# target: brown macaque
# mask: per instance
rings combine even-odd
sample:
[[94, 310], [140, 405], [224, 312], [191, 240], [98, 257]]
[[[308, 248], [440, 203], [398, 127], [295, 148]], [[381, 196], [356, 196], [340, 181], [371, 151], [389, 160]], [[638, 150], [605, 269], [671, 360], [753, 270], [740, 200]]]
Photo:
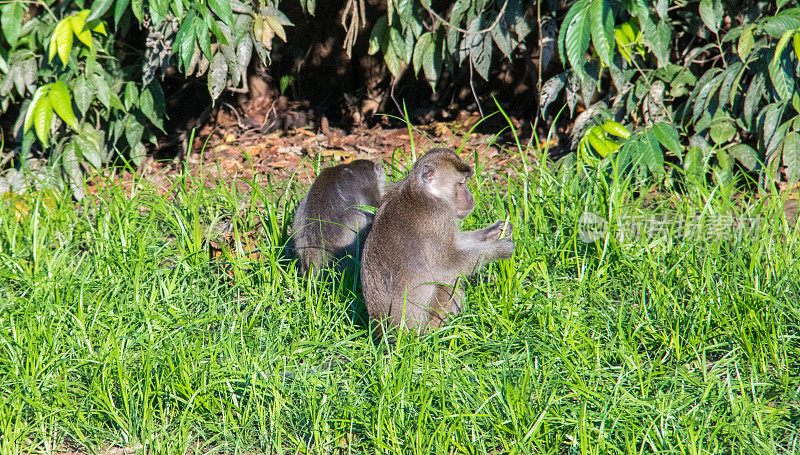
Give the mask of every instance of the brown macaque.
[[324, 169], [313, 183], [308, 193], [301, 201], [295, 213], [293, 225], [294, 248], [300, 260], [299, 265], [302, 272], [318, 271], [334, 263], [339, 271], [349, 269], [355, 272], [358, 259], [374, 216], [367, 206], [378, 208], [386, 187], [386, 177], [382, 164], [366, 160], [356, 160], [351, 162]]
[[467, 180], [472, 174], [471, 168], [449, 149], [438, 148], [431, 150], [415, 162], [409, 175], [391, 190], [377, 212], [362, 255], [361, 279], [366, 306], [372, 322], [423, 330], [438, 327], [449, 313], [463, 312], [464, 294], [459, 283], [459, 277], [477, 272], [481, 266], [492, 261], [511, 257], [515, 247], [512, 237], [512, 226], [499, 221], [483, 229], [459, 232], [460, 221], [467, 217], [474, 207], [474, 200], [467, 186]]

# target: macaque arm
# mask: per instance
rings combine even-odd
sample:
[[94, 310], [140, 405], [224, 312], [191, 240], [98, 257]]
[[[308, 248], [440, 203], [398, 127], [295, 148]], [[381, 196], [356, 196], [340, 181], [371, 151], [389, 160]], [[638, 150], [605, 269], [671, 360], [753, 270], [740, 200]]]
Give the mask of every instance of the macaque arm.
[[[505, 240], [499, 238], [504, 223], [499, 221], [483, 229], [457, 233], [456, 244], [459, 258], [455, 259], [453, 263], [461, 263], [457, 267], [461, 274], [469, 274], [477, 272], [482, 266], [489, 262], [510, 257], [510, 252], [513, 252], [513, 244], [510, 240], [510, 229]], [[511, 248], [509, 253], [509, 243]]]

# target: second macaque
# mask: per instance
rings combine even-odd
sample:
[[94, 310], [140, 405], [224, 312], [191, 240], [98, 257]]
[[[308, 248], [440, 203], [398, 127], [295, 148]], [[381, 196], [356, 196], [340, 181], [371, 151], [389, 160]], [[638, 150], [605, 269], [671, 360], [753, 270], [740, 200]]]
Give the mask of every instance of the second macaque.
[[308, 193], [301, 201], [295, 213], [293, 227], [294, 246], [298, 257], [300, 269], [304, 272], [317, 271], [332, 265], [339, 271], [347, 269], [356, 271], [362, 247], [370, 229], [374, 215], [368, 208], [379, 206], [386, 187], [386, 177], [382, 163], [365, 160], [356, 160], [351, 162], [324, 169], [313, 183]]

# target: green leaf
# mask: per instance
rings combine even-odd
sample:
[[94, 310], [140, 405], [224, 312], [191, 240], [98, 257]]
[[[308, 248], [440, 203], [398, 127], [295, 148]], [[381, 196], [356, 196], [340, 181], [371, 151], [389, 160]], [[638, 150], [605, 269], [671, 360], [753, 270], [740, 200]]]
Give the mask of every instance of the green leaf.
[[59, 80], [51, 85], [51, 88], [49, 92], [49, 98], [53, 109], [64, 122], [77, 131], [78, 127], [77, 119], [72, 108], [72, 101], [69, 90], [64, 82]]
[[124, 105], [126, 110], [130, 110], [132, 106], [133, 107], [139, 105], [139, 93], [135, 84], [133, 81], [128, 81], [125, 88], [124, 93]]
[[739, 61], [729, 64], [729, 67], [723, 71], [724, 77], [719, 92], [719, 108], [725, 108], [729, 101], [733, 103], [735, 95], [737, 91], [737, 87], [734, 87], [734, 83], [740, 79], [745, 69], [743, 64]]
[[107, 109], [111, 107], [111, 101], [109, 92], [110, 90], [105, 78], [100, 75], [95, 73], [91, 77], [91, 81], [94, 86], [95, 95]]
[[657, 0], [655, 8], [658, 15], [662, 20], [667, 20], [668, 18], [668, 0]]
[[194, 18], [194, 33], [198, 44], [201, 50], [206, 57], [210, 60], [213, 56], [210, 46], [210, 32], [205, 22], [200, 16]]
[[511, 58], [511, 54], [516, 46], [516, 41], [512, 39], [508, 26], [505, 26], [505, 21], [501, 20], [497, 26], [492, 27], [491, 31], [491, 35], [498, 48], [510, 61]]
[[101, 169], [103, 162], [101, 151], [98, 149], [98, 145], [95, 141], [91, 140], [91, 136], [84, 134], [80, 135], [74, 135], [72, 138], [72, 142], [77, 156], [82, 159], [86, 160], [90, 165], [96, 169]]
[[233, 15], [229, 0], [208, 0], [208, 5], [212, 12], [218, 16], [226, 25], [233, 26]]
[[[227, 46], [229, 45], [230, 31], [230, 27], [229, 27], [221, 21], [215, 20], [213, 16], [209, 13], [210, 14], [204, 15], [205, 23], [209, 30], [213, 35], [216, 39], [220, 45]], [[221, 30], [220, 25], [226, 29], [227, 33], [223, 33], [222, 28]]]
[[92, 2], [91, 13], [85, 21], [92, 21], [101, 18], [110, 8], [113, 3], [114, 5], [114, 0], [96, 0]]
[[[576, 16], [580, 13], [585, 10], [587, 4], [587, 0], [579, 0], [569, 9], [560, 28], [558, 38], [558, 50], [560, 58], [562, 62], [567, 62], [567, 60], [565, 52], [567, 32], [570, 24], [574, 21]], [[455, 11], [455, 5], [454, 7], [454, 13]]]
[[287, 41], [286, 33], [283, 26], [277, 19], [270, 16], [265, 16], [264, 18], [267, 24], [279, 38], [285, 42]]
[[195, 44], [195, 32], [194, 23], [195, 15], [194, 11], [190, 11], [184, 19], [176, 35], [173, 46], [178, 49], [178, 52], [183, 65], [184, 70], [188, 69], [191, 60], [194, 52]]
[[[32, 57], [22, 61], [19, 66], [20, 70], [20, 76], [24, 82], [26, 90], [32, 93], [35, 91], [35, 84], [37, 76], [38, 67], [36, 58]], [[25, 91], [24, 89], [19, 94], [24, 95]]]
[[94, 98], [93, 89], [84, 77], [77, 77], [73, 86], [73, 96], [76, 104], [83, 117], [85, 116], [87, 111], [91, 104]]
[[782, 11], [772, 17], [765, 18], [763, 24], [763, 30], [767, 32], [772, 38], [779, 38], [788, 30], [797, 30], [800, 26], [800, 8], [790, 8]]
[[725, 115], [719, 118], [715, 118], [710, 127], [710, 135], [713, 142], [718, 145], [724, 144], [730, 141], [736, 133], [736, 129], [731, 119]]
[[395, 28], [389, 28], [390, 45], [394, 51], [396, 55], [400, 57], [403, 61], [405, 56], [407, 52], [406, 48], [406, 44], [404, 39], [400, 32]]
[[772, 103], [763, 110], [762, 138], [766, 151], [766, 156], [770, 156], [775, 152], [783, 137], [780, 131], [779, 124], [785, 109], [785, 103]]
[[794, 33], [793, 40], [793, 46], [796, 59], [800, 59], [800, 31]]
[[656, 24], [649, 20], [644, 22], [643, 33], [643, 41], [653, 53], [656, 57], [658, 61], [659, 67], [664, 67], [670, 63], [670, 44], [672, 37], [672, 28], [668, 21], [660, 21]]
[[24, 5], [20, 2], [11, 2], [5, 4], [0, 7], [0, 26], [2, 29], [2, 33], [12, 48], [16, 47], [22, 27], [24, 10]]
[[133, 146], [130, 156], [131, 160], [135, 166], [140, 167], [146, 157], [146, 147], [140, 142]]
[[471, 64], [476, 71], [484, 80], [488, 80], [492, 56], [492, 39], [489, 33], [478, 33], [483, 22], [480, 15], [472, 21], [468, 30], [473, 35], [468, 34], [464, 39], [469, 42], [469, 53]]
[[525, 16], [525, 13], [522, 8], [523, 1], [519, 0], [508, 0], [504, 17], [501, 21], [504, 27], [509, 28], [514, 31], [518, 42], [524, 40], [533, 30]]
[[284, 26], [292, 26], [294, 25], [283, 12], [271, 6], [266, 6], [261, 9], [262, 13], [262, 16], [266, 16], [271, 17], [276, 19]]
[[693, 121], [697, 121], [702, 114], [706, 113], [706, 110], [709, 100], [722, 83], [722, 76], [720, 68], [713, 68], [706, 73], [701, 79], [695, 89], [697, 94], [694, 98], [693, 103]]
[[433, 35], [429, 32], [427, 32], [422, 34], [416, 42], [412, 60], [415, 76], [417, 76], [419, 72], [423, 67], [424, 56], [428, 53], [432, 53], [433, 42], [432, 41]]
[[29, 103], [23, 125], [23, 132], [26, 132], [33, 126], [35, 117], [34, 113], [36, 112], [37, 106], [45, 100], [49, 103], [49, 97], [47, 96], [51, 85], [40, 86], [35, 93], [30, 103]]
[[247, 69], [251, 60], [252, 56], [253, 49], [253, 45], [252, 41], [249, 36], [245, 36], [239, 43], [236, 48], [236, 60], [240, 68], [241, 74], [241, 79], [247, 78]]
[[783, 163], [786, 167], [786, 176], [789, 183], [797, 182], [800, 178], [800, 133], [796, 132], [790, 132], [785, 136], [782, 157]]
[[310, 15], [313, 16], [315, 15], [315, 0], [300, 0], [301, 6], [306, 10], [307, 10]]
[[134, 15], [139, 22], [142, 23], [144, 19], [143, 0], [130, 0], [131, 4], [131, 9]]
[[730, 156], [734, 158], [747, 170], [753, 170], [756, 166], [758, 162], [758, 156], [756, 151], [748, 145], [739, 143], [733, 145], [726, 150]]
[[723, 7], [720, 0], [701, 0], [699, 8], [699, 12], [702, 20], [707, 27], [715, 34], [719, 33], [719, 28], [721, 24], [723, 13]]
[[72, 192], [73, 197], [78, 200], [83, 199], [85, 192], [83, 184], [83, 174], [80, 165], [80, 161], [76, 155], [76, 152], [74, 142], [68, 142], [63, 148], [60, 158], [63, 171], [65, 171], [67, 177], [66, 179]]
[[664, 173], [664, 161], [662, 149], [657, 138], [652, 130], [649, 130], [643, 133], [644, 155], [644, 161], [652, 173], [659, 175]]
[[591, 28], [586, 10], [580, 10], [568, 25], [565, 41], [566, 52], [567, 58], [572, 68], [579, 74], [583, 73], [586, 62], [585, 55], [590, 42]]
[[90, 29], [86, 29], [86, 18], [89, 14], [90, 10], [84, 10], [79, 13], [68, 18], [72, 30], [79, 40], [90, 49], [94, 48]]
[[[465, 14], [472, 4], [471, 0], [456, 0], [451, 9], [450, 18], [451, 23], [457, 26], [460, 26]], [[448, 27], [447, 32], [447, 47], [451, 53], [455, 53], [458, 48], [459, 41], [461, 34], [455, 27]]]
[[34, 105], [33, 120], [34, 128], [39, 139], [46, 148], [48, 145], [48, 137], [53, 115], [53, 110], [50, 99], [49, 97], [43, 97]]
[[124, 132], [127, 122], [127, 118], [112, 120], [109, 125], [109, 136], [112, 144], [115, 144], [122, 136]]
[[226, 87], [228, 70], [228, 64], [224, 56], [221, 52], [217, 52], [214, 56], [210, 63], [207, 83], [209, 92], [213, 100], [216, 100], [222, 93]]
[[787, 30], [780, 38], [777, 44], [774, 52], [773, 61], [779, 60], [781, 55], [788, 44], [789, 40], [793, 37], [796, 32], [795, 30]]
[[588, 13], [591, 26], [591, 32], [592, 42], [602, 62], [607, 66], [611, 65], [615, 43], [614, 32], [614, 23], [613, 14], [609, 5], [606, 0], [592, 0]]
[[764, 74], [759, 72], [755, 74], [745, 95], [742, 117], [744, 123], [748, 128], [752, 125], [758, 110], [759, 105], [766, 92], [766, 82]]
[[436, 85], [440, 77], [443, 63], [443, 46], [445, 45], [446, 31], [444, 27], [441, 27], [436, 33], [432, 44], [428, 49], [423, 57], [422, 63], [426, 78], [434, 93], [436, 93]]
[[127, 8], [129, 4], [130, 0], [116, 0], [114, 14], [114, 20], [115, 26], [118, 26], [123, 14], [127, 11]]
[[728, 155], [725, 150], [719, 150], [716, 154], [717, 164], [713, 168], [713, 174], [718, 186], [727, 186], [732, 182], [733, 172], [733, 160]]
[[394, 46], [390, 45], [384, 51], [384, 60], [386, 63], [388, 68], [394, 77], [399, 76], [402, 69], [403, 61], [404, 60], [403, 56], [398, 55], [396, 51]]
[[673, 156], [680, 157], [682, 156], [683, 148], [679, 139], [679, 133], [673, 125], [665, 122], [660, 122], [653, 125], [652, 129], [658, 142], [666, 148]]
[[13, 83], [18, 92], [22, 95], [24, 95], [26, 87], [25, 79], [22, 73], [22, 64], [16, 64], [9, 73], [7, 77], [13, 79]]
[[166, 15], [169, 14], [171, 0], [148, 0], [147, 7], [147, 13], [149, 14], [152, 26], [158, 27], [163, 21]]
[[693, 146], [689, 147], [683, 164], [683, 168], [688, 180], [689, 181], [695, 184], [702, 182], [706, 163], [701, 147]]
[[279, 87], [281, 95], [283, 95], [290, 84], [294, 82], [294, 78], [292, 75], [286, 74], [288, 75], [283, 75], [280, 79], [279, 83]]
[[748, 57], [754, 46], [754, 42], [753, 31], [754, 25], [748, 25], [743, 31], [739, 38], [737, 49], [737, 53], [740, 58], [743, 62], [746, 62]]
[[400, 18], [401, 24], [404, 30], [410, 25], [414, 22], [413, 11], [413, 6], [414, 2], [411, 0], [394, 0], [397, 5], [397, 12]]
[[124, 104], [123, 104], [121, 99], [120, 98], [114, 91], [110, 91], [109, 94], [109, 100], [111, 107], [123, 111], [125, 110]]
[[48, 59], [51, 63], [57, 52], [64, 66], [66, 66], [72, 46], [73, 38], [73, 33], [69, 19], [68, 17], [60, 21], [56, 26], [51, 37]]
[[388, 43], [387, 27], [388, 27], [387, 17], [384, 15], [377, 20], [373, 26], [369, 42], [368, 54], [373, 55], [381, 50], [386, 48]]
[[794, 90], [794, 81], [793, 72], [789, 65], [776, 53], [776, 58], [772, 59], [768, 66], [769, 76], [778, 95], [781, 100], [789, 100], [791, 97]]
[[140, 143], [144, 131], [144, 127], [143, 123], [131, 116], [126, 126], [125, 133], [126, 139], [131, 149], [134, 149], [136, 145]]
[[139, 99], [139, 107], [143, 114], [158, 128], [164, 132], [163, 118], [166, 116], [164, 95], [160, 84], [156, 81], [152, 81], [141, 93]]

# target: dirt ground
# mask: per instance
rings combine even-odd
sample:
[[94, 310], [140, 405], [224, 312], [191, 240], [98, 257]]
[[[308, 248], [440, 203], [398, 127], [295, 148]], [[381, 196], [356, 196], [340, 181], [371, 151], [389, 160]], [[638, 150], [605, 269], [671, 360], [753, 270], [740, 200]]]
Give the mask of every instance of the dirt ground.
[[[308, 123], [301, 127], [290, 127], [272, 128], [266, 123], [278, 123], [264, 111], [269, 109], [264, 101], [255, 100], [237, 108], [221, 106], [213, 110], [207, 123], [195, 129], [191, 146], [185, 153], [162, 153], [168, 144], [181, 149], [189, 143], [190, 132], [184, 132], [183, 138], [175, 139], [164, 138], [159, 146], [137, 170], [137, 177], [127, 171], [116, 178], [123, 183], [131, 183], [137, 178], [143, 178], [165, 192], [169, 190], [184, 166], [191, 176], [201, 175], [236, 183], [243, 190], [247, 189], [246, 180], [251, 180], [258, 174], [262, 182], [270, 175], [274, 181], [286, 181], [293, 179], [308, 186], [316, 176], [315, 170], [361, 158], [373, 160], [380, 158], [390, 162], [393, 156], [401, 162], [412, 155], [411, 137], [407, 128], [395, 121], [395, 125], [387, 125], [385, 121], [371, 128], [357, 127], [348, 131], [328, 125], [324, 119], [316, 124]], [[478, 114], [463, 113], [447, 122], [430, 122], [421, 126], [414, 126], [413, 139], [417, 156], [434, 147], [447, 147], [455, 149], [466, 139], [461, 155], [466, 162], [474, 165], [476, 154], [484, 169], [503, 169], [504, 176], [519, 168], [521, 160], [509, 134], [501, 135], [471, 132], [471, 128], [481, 120]], [[101, 178], [89, 183], [88, 191], [96, 193]], [[498, 131], [503, 129], [502, 125], [492, 125]], [[285, 115], [300, 115], [294, 111]], [[529, 164], [536, 159], [531, 155]], [[514, 152], [503, 151], [502, 147]]]

